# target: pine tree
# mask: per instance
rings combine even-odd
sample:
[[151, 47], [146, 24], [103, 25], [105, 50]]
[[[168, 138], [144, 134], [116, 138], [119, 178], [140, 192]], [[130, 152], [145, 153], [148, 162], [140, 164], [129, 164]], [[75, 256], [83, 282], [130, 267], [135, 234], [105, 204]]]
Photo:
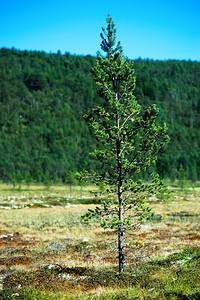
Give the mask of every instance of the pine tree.
[[[124, 271], [125, 257], [124, 233], [128, 230], [134, 230], [138, 228], [142, 220], [148, 217], [152, 214], [150, 208], [146, 206], [145, 199], [151, 195], [159, 193], [163, 187], [163, 183], [159, 178], [158, 174], [150, 174], [149, 169], [156, 163], [156, 155], [161, 148], [168, 142], [168, 137], [166, 134], [166, 126], [161, 127], [156, 125], [156, 117], [158, 113], [157, 107], [154, 104], [141, 114], [141, 107], [137, 101], [133, 93], [136, 85], [136, 79], [134, 75], [133, 62], [124, 58], [122, 46], [119, 41], [116, 46], [116, 26], [109, 15], [107, 19], [107, 29], [102, 28], [101, 39], [102, 37], [101, 48], [106, 54], [105, 58], [98, 53], [96, 64], [92, 70], [93, 77], [98, 87], [98, 94], [105, 100], [104, 105], [94, 108], [92, 114], [84, 116], [95, 136], [102, 146], [100, 150], [96, 150], [91, 154], [102, 163], [102, 169], [97, 173], [83, 175], [101, 188], [95, 196], [101, 196], [102, 202], [102, 206], [98, 207], [94, 210], [89, 210], [82, 218], [87, 221], [94, 216], [98, 216], [102, 218], [101, 224], [103, 228], [111, 228], [117, 230], [118, 236], [118, 248], [119, 270], [120, 273]], [[148, 180], [143, 181], [138, 178], [148, 178]]]

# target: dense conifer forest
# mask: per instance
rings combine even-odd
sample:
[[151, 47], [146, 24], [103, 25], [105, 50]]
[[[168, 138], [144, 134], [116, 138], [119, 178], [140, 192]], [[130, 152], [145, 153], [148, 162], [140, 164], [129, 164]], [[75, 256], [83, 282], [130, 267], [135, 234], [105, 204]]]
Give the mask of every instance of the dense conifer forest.
[[[99, 104], [103, 105], [102, 100], [97, 95], [90, 71], [95, 62], [95, 58], [91, 56], [74, 56], [66, 53], [62, 56], [59, 50], [56, 54], [48, 54], [44, 52], [28, 52], [2, 48], [0, 54], [0, 179], [6, 182], [14, 182], [18, 183], [25, 179], [28, 183], [33, 179], [39, 182], [50, 180], [54, 182], [72, 182], [76, 171], [89, 170], [94, 170], [100, 166], [93, 162], [89, 154], [97, 145], [84, 120], [83, 115], [90, 112], [91, 108]], [[159, 108], [159, 115], [158, 122], [167, 123], [170, 142], [159, 155], [156, 168], [162, 177], [173, 180], [177, 178], [185, 178], [193, 181], [200, 180], [200, 62], [170, 60], [166, 61], [160, 61], [136, 59], [134, 63], [136, 78], [136, 85], [135, 94], [143, 110], [154, 102]]]

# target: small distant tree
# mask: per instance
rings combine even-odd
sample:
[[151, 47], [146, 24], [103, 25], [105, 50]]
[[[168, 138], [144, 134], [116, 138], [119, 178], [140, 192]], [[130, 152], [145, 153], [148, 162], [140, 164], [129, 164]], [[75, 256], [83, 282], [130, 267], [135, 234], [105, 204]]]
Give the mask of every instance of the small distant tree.
[[50, 177], [48, 173], [44, 174], [43, 175], [43, 180], [42, 181], [44, 185], [46, 190], [50, 190], [52, 182], [51, 181]]
[[78, 171], [72, 170], [70, 171], [66, 174], [65, 181], [65, 183], [69, 184], [70, 188], [70, 194], [72, 191], [72, 186], [76, 185], [77, 184], [76, 173]]
[[27, 190], [31, 189], [30, 188], [30, 185], [32, 181], [32, 178], [29, 171], [28, 171], [25, 176], [25, 181], [27, 185]]
[[[150, 196], [158, 193], [163, 189], [164, 185], [157, 174], [151, 174], [150, 167], [156, 163], [156, 155], [161, 148], [168, 142], [168, 137], [166, 134], [166, 126], [157, 126], [155, 122], [158, 111], [157, 105], [152, 105], [142, 113], [141, 108], [133, 93], [135, 88], [136, 80], [133, 67], [133, 62], [124, 58], [123, 51], [120, 42], [115, 43], [116, 37], [116, 29], [111, 17], [107, 17], [107, 29], [102, 28], [101, 39], [101, 48], [106, 54], [105, 58], [98, 54], [96, 64], [92, 70], [93, 77], [98, 87], [98, 93], [105, 101], [103, 106], [99, 106], [93, 109], [93, 112], [85, 117], [95, 136], [102, 146], [99, 150], [95, 150], [91, 155], [102, 162], [102, 168], [98, 173], [90, 174], [86, 172], [82, 177], [88, 178], [100, 187], [99, 191], [96, 196], [100, 195], [102, 200], [102, 206], [98, 207], [94, 210], [90, 210], [82, 217], [86, 222], [94, 216], [100, 216], [102, 219], [101, 224], [103, 228], [109, 228], [117, 230], [118, 234], [118, 248], [119, 270], [120, 273], [124, 271], [125, 258], [124, 249], [124, 232], [127, 230], [134, 230], [138, 228], [142, 220], [149, 217], [152, 213], [150, 208], [146, 206], [145, 199]], [[137, 178], [143, 178], [149, 176], [149, 179], [145, 182]]]
[[15, 190], [17, 183], [16, 175], [14, 172], [11, 176], [11, 182], [13, 186], [13, 190]]
[[179, 169], [178, 172], [179, 185], [182, 191], [186, 191], [187, 190], [186, 186], [187, 188], [187, 181], [186, 176], [185, 172], [186, 173], [184, 169], [182, 164], [181, 164]]
[[19, 185], [18, 191], [19, 190], [20, 192], [21, 188], [22, 176], [20, 171], [18, 169], [16, 172], [12, 174], [11, 179], [11, 181], [13, 185], [13, 187], [14, 191], [18, 183]]

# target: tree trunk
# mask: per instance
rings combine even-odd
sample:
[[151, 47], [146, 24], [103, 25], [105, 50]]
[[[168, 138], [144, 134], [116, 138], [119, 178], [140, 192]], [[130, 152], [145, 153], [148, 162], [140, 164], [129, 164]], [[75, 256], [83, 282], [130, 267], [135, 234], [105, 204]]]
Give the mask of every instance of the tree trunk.
[[80, 196], [82, 200], [83, 191], [82, 193], [82, 185], [80, 188]]
[[[117, 156], [117, 164], [118, 184], [118, 194], [119, 212], [119, 216], [118, 231], [118, 245], [119, 265], [119, 273], [125, 272], [124, 271], [124, 261], [125, 263], [124, 254], [124, 238], [123, 233], [124, 235], [123, 221], [124, 207], [122, 193], [122, 172], [121, 153], [121, 148], [120, 137], [118, 133], [118, 137], [116, 142]], [[117, 126], [119, 129], [119, 116], [117, 116]]]
[[[121, 146], [120, 135], [119, 131], [117, 135], [116, 146], [117, 158], [117, 162], [118, 186], [118, 195], [119, 211], [118, 222], [119, 220], [118, 227], [118, 245], [119, 269], [119, 273], [125, 272], [124, 271], [124, 261], [125, 263], [124, 254], [124, 240], [123, 233], [124, 235], [123, 221], [124, 207], [123, 203], [122, 190], [122, 171], [121, 152]], [[120, 127], [120, 120], [119, 113], [117, 113], [116, 118], [116, 125], [119, 130]], [[118, 103], [118, 96], [116, 92], [116, 103]], [[115, 88], [115, 84], [113, 83], [114, 88]]]
[[[123, 227], [123, 223], [119, 225], [118, 234], [118, 246], [119, 262], [119, 273], [120, 273], [124, 272], [124, 266], [125, 262], [124, 253], [124, 238], [123, 234], [124, 232]], [[122, 216], [123, 218], [123, 213]], [[121, 220], [120, 221], [121, 223]]]

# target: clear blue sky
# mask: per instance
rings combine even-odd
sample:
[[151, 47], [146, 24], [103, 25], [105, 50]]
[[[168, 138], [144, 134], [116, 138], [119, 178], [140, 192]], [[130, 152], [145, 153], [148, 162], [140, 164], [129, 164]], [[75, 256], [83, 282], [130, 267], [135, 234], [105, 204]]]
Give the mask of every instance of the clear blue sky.
[[106, 18], [109, 13], [115, 22], [117, 30], [117, 40], [121, 41], [124, 51], [125, 56], [134, 59], [139, 57], [143, 58], [164, 59], [196, 60], [200, 61], [200, 0], [117, 0], [95, 1], [77, 0], [0, 0], [0, 47], [14, 48], [22, 50], [41, 50], [55, 53], [59, 50], [63, 53], [68, 52], [79, 55], [95, 55], [100, 48], [100, 37], [101, 27], [106, 25]]

